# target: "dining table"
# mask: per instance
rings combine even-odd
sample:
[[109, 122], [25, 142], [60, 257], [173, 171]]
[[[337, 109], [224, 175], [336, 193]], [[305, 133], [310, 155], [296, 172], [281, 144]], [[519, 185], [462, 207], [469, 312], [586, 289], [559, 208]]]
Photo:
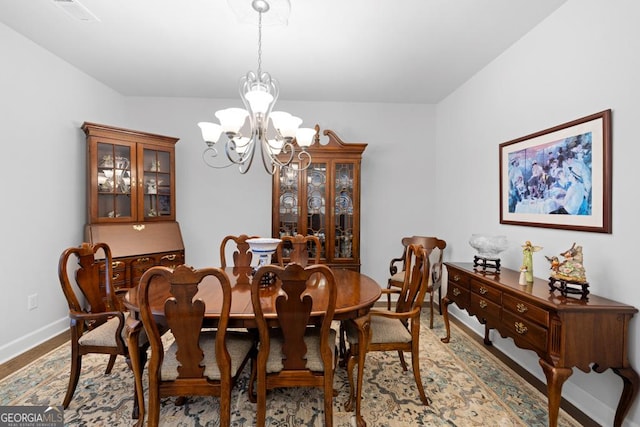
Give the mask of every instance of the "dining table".
[[[365, 342], [369, 335], [367, 316], [371, 308], [381, 296], [381, 286], [369, 276], [356, 271], [342, 268], [332, 268], [337, 288], [336, 304], [334, 320], [338, 321], [357, 320], [353, 323], [358, 329], [360, 339]], [[247, 271], [227, 266], [224, 270], [228, 277], [232, 288], [231, 304], [228, 328], [257, 328], [251, 297], [251, 285]], [[200, 283], [195, 298], [201, 299], [205, 304], [203, 327], [215, 327], [220, 314], [221, 302], [221, 290], [214, 276], [208, 276]], [[142, 325], [139, 316], [139, 308], [137, 287], [133, 287], [123, 295], [123, 302], [130, 314], [127, 319], [126, 330], [129, 348], [137, 348]], [[153, 316], [161, 319], [164, 315], [164, 305], [167, 298], [171, 297], [169, 284], [162, 276], [155, 276], [150, 284], [149, 303]], [[313, 301], [310, 324], [322, 315], [328, 293], [322, 283], [324, 279], [318, 276], [318, 282], [308, 288]], [[277, 283], [261, 288], [261, 303], [265, 318], [276, 320], [277, 316], [275, 305], [276, 298], [279, 294], [279, 287]], [[137, 397], [140, 408], [139, 419], [144, 420], [144, 402], [142, 382], [142, 372], [144, 368], [137, 352], [130, 352], [131, 365], [136, 383]], [[361, 394], [364, 365], [366, 352], [359, 352], [357, 384], [355, 395], [355, 408], [356, 422], [359, 427], [365, 427], [366, 423], [361, 414]], [[344, 405], [348, 409], [354, 408], [351, 400]], [[344, 352], [344, 343], [341, 338], [341, 353]]]

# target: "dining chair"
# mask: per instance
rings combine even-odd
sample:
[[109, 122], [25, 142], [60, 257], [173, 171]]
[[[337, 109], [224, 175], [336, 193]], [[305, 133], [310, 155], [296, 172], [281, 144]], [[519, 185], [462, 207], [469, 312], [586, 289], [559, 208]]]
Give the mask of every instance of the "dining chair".
[[436, 237], [419, 236], [403, 237], [402, 242], [404, 250], [402, 256], [398, 258], [393, 258], [390, 263], [390, 277], [387, 284], [387, 289], [396, 289], [396, 292], [387, 292], [387, 309], [391, 310], [391, 294], [398, 294], [404, 285], [404, 278], [406, 267], [406, 257], [407, 247], [411, 244], [418, 244], [427, 250], [429, 257], [431, 269], [427, 291], [429, 295], [430, 322], [428, 327], [433, 328], [433, 320], [434, 316], [433, 311], [434, 293], [438, 290], [438, 298], [437, 303], [440, 314], [442, 314], [441, 303], [441, 293], [443, 262], [443, 257], [447, 242]]
[[305, 235], [297, 234], [294, 236], [281, 236], [282, 243], [277, 248], [276, 257], [280, 266], [284, 266], [287, 262], [294, 262], [306, 267], [309, 263], [311, 253], [314, 264], [319, 264], [321, 256], [321, 244], [319, 238], [313, 235]]
[[[131, 369], [131, 364], [124, 326], [128, 313], [124, 312], [121, 303], [112, 285], [113, 265], [111, 250], [106, 243], [92, 243], [84, 242], [79, 246], [65, 249], [59, 258], [58, 273], [60, 283], [69, 307], [70, 328], [71, 336], [71, 366], [69, 382], [63, 402], [64, 410], [68, 407], [75, 393], [82, 367], [82, 357], [87, 354], [96, 353], [110, 355], [104, 374], [110, 374], [118, 355], [124, 356]], [[139, 341], [141, 346], [133, 351], [139, 352], [139, 359], [144, 367], [148, 342], [145, 335]], [[133, 418], [138, 418], [138, 404], [134, 401]], [[69, 267], [72, 262], [78, 262], [72, 272]], [[134, 397], [136, 392], [134, 385]]]
[[[227, 260], [226, 256], [228, 251], [235, 249], [232, 254], [233, 266], [233, 274], [239, 276], [238, 283], [247, 284], [250, 282], [250, 277], [252, 273], [252, 265], [253, 254], [250, 250], [250, 246], [247, 242], [248, 239], [257, 238], [260, 236], [251, 236], [244, 234], [239, 235], [227, 235], [222, 241], [220, 245], [220, 263], [222, 269], [227, 268]], [[231, 248], [231, 244], [235, 244], [235, 248]]]
[[[290, 263], [284, 267], [269, 265], [260, 267], [254, 277], [251, 286], [252, 303], [259, 334], [259, 343], [257, 355], [253, 361], [248, 393], [251, 400], [257, 401], [256, 424], [261, 427], [265, 425], [267, 390], [288, 387], [317, 387], [323, 389], [325, 426], [332, 427], [333, 417], [333, 378], [336, 358], [335, 351], [336, 332], [331, 326], [336, 304], [337, 288], [332, 270], [325, 265], [318, 264], [305, 267], [296, 263]], [[323, 286], [325, 291], [322, 295], [314, 300], [307, 292], [311, 287]], [[263, 304], [276, 312], [278, 318], [266, 320], [264, 312]], [[274, 278], [274, 284], [263, 286], [264, 278]], [[312, 311], [321, 315], [311, 318]]]
[[[360, 366], [358, 370], [357, 389], [353, 382], [353, 369], [358, 360], [359, 352], [388, 351], [398, 351], [403, 371], [407, 371], [407, 366], [403, 356], [403, 351], [410, 351], [413, 373], [421, 400], [424, 405], [429, 405], [420, 377], [419, 348], [420, 320], [421, 308], [424, 297], [428, 289], [428, 284], [430, 267], [428, 251], [419, 245], [411, 244], [407, 247], [405, 259], [406, 271], [403, 287], [396, 303], [395, 311], [377, 309], [373, 309], [364, 317], [366, 334], [359, 333], [353, 320], [346, 321], [346, 338], [349, 345], [347, 353], [347, 366], [350, 388], [350, 396], [346, 406], [347, 410], [352, 409], [356, 394], [362, 386], [363, 370]], [[383, 294], [392, 290], [383, 289]]]
[[[151, 351], [148, 368], [149, 384], [148, 399], [149, 403], [148, 426], [157, 426], [159, 422], [160, 398], [170, 396], [218, 396], [220, 400], [220, 426], [230, 426], [231, 390], [251, 355], [254, 344], [253, 336], [245, 332], [227, 330], [231, 303], [231, 286], [227, 275], [222, 269], [216, 268], [195, 269], [186, 265], [181, 265], [173, 269], [161, 266], [155, 266], [146, 271], [141, 278], [138, 291], [141, 321], [150, 343]], [[202, 280], [212, 280], [218, 282], [221, 305], [220, 316], [216, 328], [203, 330], [202, 326], [206, 307], [204, 301], [195, 297]], [[154, 280], [158, 277], [169, 283], [171, 296], [164, 301], [164, 317], [160, 319], [152, 313], [150, 303]], [[160, 335], [159, 321], [167, 325], [175, 340], [166, 347]], [[144, 402], [140, 402], [141, 412], [144, 415]]]

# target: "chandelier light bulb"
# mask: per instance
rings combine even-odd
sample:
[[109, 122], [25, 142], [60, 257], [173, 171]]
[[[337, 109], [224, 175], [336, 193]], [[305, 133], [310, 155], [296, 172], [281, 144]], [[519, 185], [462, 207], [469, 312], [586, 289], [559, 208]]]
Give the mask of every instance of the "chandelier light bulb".
[[313, 143], [313, 139], [316, 133], [316, 130], [312, 128], [297, 128], [295, 135], [297, 144], [302, 148], [308, 147]]
[[222, 128], [219, 124], [208, 122], [199, 122], [198, 125], [201, 130], [202, 136], [205, 142], [213, 144], [217, 143], [220, 137], [222, 132]]
[[220, 110], [216, 111], [215, 115], [220, 121], [222, 127], [222, 131], [228, 134], [228, 133], [237, 134], [240, 130], [244, 124], [249, 114], [246, 110], [239, 108], [226, 108], [228, 109]]

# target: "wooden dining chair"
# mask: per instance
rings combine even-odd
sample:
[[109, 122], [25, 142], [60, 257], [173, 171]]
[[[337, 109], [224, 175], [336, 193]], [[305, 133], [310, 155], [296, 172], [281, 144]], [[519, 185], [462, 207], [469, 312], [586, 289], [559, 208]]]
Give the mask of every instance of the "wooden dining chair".
[[[249, 333], [237, 331], [227, 331], [231, 302], [231, 285], [225, 272], [218, 268], [205, 268], [198, 270], [186, 265], [180, 265], [173, 270], [167, 267], [155, 266], [146, 271], [141, 278], [138, 291], [141, 321], [150, 343], [151, 351], [148, 369], [149, 381], [149, 403], [148, 426], [157, 426], [159, 422], [160, 398], [170, 396], [189, 396], [193, 395], [218, 396], [220, 400], [220, 426], [230, 426], [231, 389], [250, 357], [254, 344], [254, 339]], [[201, 330], [206, 306], [201, 299], [195, 298], [199, 283], [211, 276], [219, 285], [220, 315], [216, 329]], [[163, 322], [173, 334], [174, 340], [166, 349], [160, 334], [160, 328], [150, 306], [152, 282], [158, 277], [169, 283], [171, 296], [165, 300]], [[141, 414], [144, 415], [144, 402], [140, 402]]]
[[280, 266], [284, 266], [287, 262], [294, 262], [306, 267], [309, 263], [310, 257], [313, 261], [312, 264], [319, 264], [321, 256], [321, 244], [319, 238], [313, 235], [304, 235], [298, 234], [294, 236], [281, 236], [282, 243], [277, 248], [276, 256]]
[[[333, 379], [336, 356], [335, 351], [336, 332], [331, 327], [336, 301], [337, 290], [333, 273], [329, 267], [320, 264], [304, 267], [296, 263], [291, 263], [286, 266], [268, 265], [259, 268], [254, 277], [251, 287], [252, 302], [259, 333], [259, 344], [257, 356], [253, 361], [248, 393], [252, 401], [257, 400], [256, 424], [261, 427], [265, 425], [267, 390], [284, 387], [317, 387], [323, 389], [325, 426], [332, 427], [333, 417]], [[326, 291], [321, 298], [313, 299], [306, 290], [322, 285]], [[266, 320], [264, 313], [263, 304], [276, 312], [278, 318]], [[267, 277], [275, 277], [275, 284], [267, 286], [261, 285]], [[311, 312], [322, 314], [316, 318], [311, 318]], [[256, 385], [257, 392], [254, 392], [254, 381]]]
[[251, 236], [244, 234], [238, 236], [234, 235], [227, 235], [222, 241], [220, 245], [220, 263], [222, 269], [227, 268], [227, 252], [232, 250], [231, 245], [235, 244], [235, 249], [232, 254], [233, 266], [233, 274], [239, 277], [238, 278], [237, 282], [243, 284], [249, 284], [252, 271], [252, 264], [253, 254], [250, 250], [250, 246], [247, 242], [248, 239], [257, 238], [260, 236]]
[[[82, 357], [87, 354], [96, 353], [110, 355], [104, 374], [110, 374], [118, 355], [124, 356], [130, 368], [131, 362], [124, 329], [127, 313], [123, 312], [121, 301], [117, 296], [112, 284], [113, 272], [112, 268], [113, 264], [111, 250], [106, 243], [83, 243], [79, 246], [69, 248], [63, 251], [59, 259], [58, 273], [61, 286], [69, 307], [70, 328], [71, 336], [71, 368], [69, 382], [63, 404], [65, 409], [69, 406], [77, 386], [82, 367]], [[139, 340], [140, 346], [136, 350], [143, 367], [146, 360], [147, 339], [145, 335]], [[138, 418], [138, 406], [136, 400], [133, 411], [133, 418]], [[71, 272], [68, 265], [77, 260], [77, 268]], [[136, 391], [134, 386], [134, 396]]]
[[403, 237], [402, 242], [404, 250], [402, 256], [398, 258], [393, 258], [390, 263], [390, 277], [387, 284], [387, 289], [396, 290], [395, 292], [387, 292], [387, 309], [391, 310], [391, 294], [399, 294], [404, 284], [404, 278], [406, 267], [406, 257], [407, 247], [411, 244], [419, 244], [428, 251], [431, 268], [427, 292], [429, 296], [430, 321], [429, 326], [432, 330], [434, 316], [433, 312], [434, 294], [437, 290], [438, 294], [437, 304], [441, 315], [442, 314], [441, 303], [441, 293], [443, 262], [443, 257], [447, 242], [436, 237], [419, 236]]
[[[424, 405], [428, 405], [428, 401], [421, 381], [419, 357], [420, 353], [419, 344], [421, 306], [428, 286], [430, 267], [428, 251], [419, 245], [411, 244], [407, 247], [405, 264], [406, 268], [404, 284], [397, 302], [395, 311], [372, 309], [365, 318], [367, 324], [365, 328], [367, 334], [358, 333], [358, 329], [353, 320], [347, 320], [346, 325], [346, 334], [349, 347], [347, 354], [347, 366], [350, 388], [350, 397], [346, 406], [348, 411], [352, 409], [356, 394], [362, 385], [363, 368], [358, 368], [358, 390], [353, 384], [353, 369], [358, 360], [359, 352], [388, 351], [398, 351], [403, 370], [407, 372], [407, 366], [403, 356], [403, 351], [411, 351], [413, 373], [421, 400]], [[383, 290], [384, 294], [390, 290]]]

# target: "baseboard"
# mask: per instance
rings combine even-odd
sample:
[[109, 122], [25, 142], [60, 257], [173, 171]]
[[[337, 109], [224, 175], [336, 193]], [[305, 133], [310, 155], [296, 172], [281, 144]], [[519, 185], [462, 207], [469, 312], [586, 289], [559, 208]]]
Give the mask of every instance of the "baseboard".
[[50, 340], [69, 328], [69, 320], [67, 316], [65, 317], [8, 343], [0, 346], [0, 363], [3, 364], [12, 359], [19, 357], [26, 352], [35, 347]]

